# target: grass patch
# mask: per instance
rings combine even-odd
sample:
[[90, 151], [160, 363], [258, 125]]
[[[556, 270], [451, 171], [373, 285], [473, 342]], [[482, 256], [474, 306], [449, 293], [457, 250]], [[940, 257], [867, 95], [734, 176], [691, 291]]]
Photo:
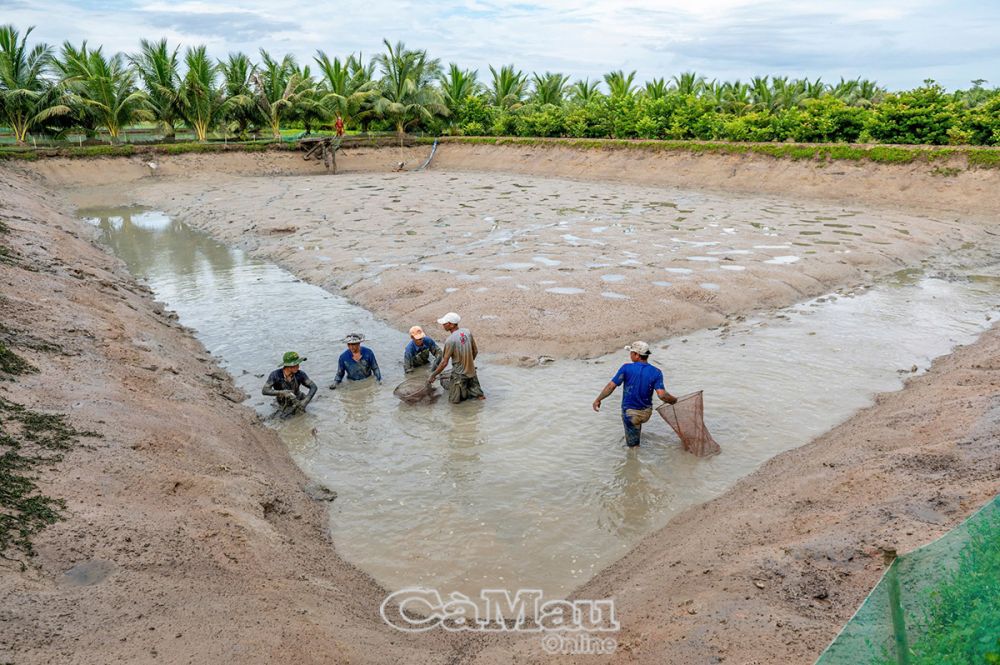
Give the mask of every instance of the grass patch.
[[989, 168], [1000, 168], [1000, 151], [996, 150], [973, 149], [965, 153], [970, 167]]
[[[29, 148], [19, 147], [0, 147], [0, 160], [26, 160], [30, 161], [48, 157], [72, 158], [122, 157], [214, 153], [259, 153], [268, 151], [295, 152], [300, 150], [298, 143], [294, 141], [282, 141], [264, 140], [253, 142], [186, 142], [151, 144], [96, 145]], [[343, 147], [360, 146], [389, 146], [396, 145], [395, 137], [370, 137], [359, 135], [345, 138]], [[406, 145], [422, 142], [421, 139], [407, 137]]]
[[16, 265], [18, 261], [19, 255], [16, 251], [3, 245], [0, 245], [0, 264], [9, 265]]
[[4, 149], [0, 146], [0, 161], [5, 160], [34, 161], [38, 159], [38, 155], [36, 151], [29, 150], [9, 149]]
[[[970, 167], [989, 168], [1000, 168], [1000, 150], [964, 147], [899, 146], [838, 144], [748, 143], [705, 141], [672, 141], [601, 139], [494, 137], [443, 137], [440, 141], [476, 145], [499, 145], [567, 147], [583, 150], [642, 150], [658, 152], [685, 152], [693, 154], [761, 155], [779, 159], [818, 161], [833, 161], [872, 162], [882, 164], [934, 163], [954, 159], [965, 158]], [[418, 139], [418, 143], [430, 143], [431, 139]]]
[[7, 345], [0, 341], [0, 380], [6, 375], [9, 377], [38, 372], [37, 368], [32, 365], [8, 348]]
[[19, 553], [29, 557], [34, 555], [31, 538], [46, 527], [61, 519], [65, 504], [63, 500], [40, 494], [37, 483], [37, 468], [61, 462], [63, 454], [83, 437], [99, 437], [98, 433], [77, 430], [68, 424], [64, 415], [39, 413], [0, 397], [0, 497], [0, 557], [21, 563], [21, 568], [25, 568], [24, 562], [11, 554]]
[[[936, 665], [942, 663], [1000, 663], [1000, 539], [1000, 510], [993, 510], [982, 520], [969, 526], [969, 539], [960, 552], [958, 566], [928, 593], [929, 605], [924, 614], [919, 638], [911, 642], [909, 664], [914, 665]], [[889, 662], [895, 664], [897, 659], [893, 658]]]

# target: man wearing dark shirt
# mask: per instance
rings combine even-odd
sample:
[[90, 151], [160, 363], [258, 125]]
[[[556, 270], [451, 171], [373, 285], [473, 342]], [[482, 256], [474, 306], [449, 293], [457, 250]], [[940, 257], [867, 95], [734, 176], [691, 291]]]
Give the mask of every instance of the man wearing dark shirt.
[[623, 365], [594, 402], [593, 410], [599, 412], [602, 400], [609, 396], [620, 385], [624, 384], [622, 404], [622, 416], [625, 432], [626, 446], [631, 447], [640, 446], [641, 425], [648, 421], [652, 414], [652, 396], [655, 391], [661, 401], [673, 404], [678, 400], [665, 390], [662, 371], [648, 363], [650, 352], [649, 345], [641, 341], [637, 341], [625, 348], [630, 354], [631, 363]]
[[[315, 395], [318, 388], [299, 367], [300, 363], [307, 359], [291, 351], [284, 354], [283, 359], [283, 366], [270, 373], [262, 390], [262, 395], [275, 397], [280, 410], [279, 415], [284, 418], [304, 411]], [[308, 388], [308, 396], [301, 396], [300, 387]]]

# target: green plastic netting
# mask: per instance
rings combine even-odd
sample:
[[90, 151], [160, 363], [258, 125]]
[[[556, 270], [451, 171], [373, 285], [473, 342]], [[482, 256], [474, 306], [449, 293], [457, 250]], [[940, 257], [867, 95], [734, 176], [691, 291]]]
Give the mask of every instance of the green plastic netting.
[[845, 627], [819, 658], [816, 665], [933, 665], [1000, 665], [1000, 497], [996, 497], [978, 512], [938, 540], [894, 560], [878, 584]]

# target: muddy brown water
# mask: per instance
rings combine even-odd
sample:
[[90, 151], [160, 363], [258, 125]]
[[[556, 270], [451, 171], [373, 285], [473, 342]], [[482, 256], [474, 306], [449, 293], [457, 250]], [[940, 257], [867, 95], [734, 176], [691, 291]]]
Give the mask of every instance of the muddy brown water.
[[[1000, 312], [1000, 270], [981, 249], [896, 274], [868, 289], [825, 296], [754, 319], [654, 344], [653, 362], [664, 370], [671, 393], [705, 390], [706, 422], [723, 449], [721, 456], [701, 460], [684, 453], [666, 424], [655, 417], [644, 429], [641, 449], [624, 450], [618, 393], [607, 400], [601, 414], [592, 413], [590, 402], [626, 358], [623, 352], [589, 361], [561, 361], [530, 369], [491, 364], [487, 351], [480, 364], [481, 381], [490, 399], [484, 403], [406, 405], [391, 395], [402, 377], [402, 351], [408, 337], [343, 298], [298, 280], [287, 271], [218, 242], [161, 213], [136, 209], [83, 210], [80, 214], [99, 226], [104, 242], [170, 306], [251, 396], [247, 403], [267, 418], [273, 407], [259, 392], [265, 373], [277, 367], [284, 350], [295, 350], [309, 358], [302, 367], [322, 388], [306, 415], [272, 423], [306, 474], [339, 494], [329, 513], [337, 551], [391, 589], [419, 585], [476, 595], [481, 588], [540, 588], [553, 598], [571, 591], [685, 507], [712, 498], [775, 454], [802, 445], [871, 403], [874, 393], [900, 388], [902, 377], [924, 370], [934, 358], [976, 338]], [[369, 380], [329, 392], [344, 333], [363, 331], [383, 370], [384, 386]]]

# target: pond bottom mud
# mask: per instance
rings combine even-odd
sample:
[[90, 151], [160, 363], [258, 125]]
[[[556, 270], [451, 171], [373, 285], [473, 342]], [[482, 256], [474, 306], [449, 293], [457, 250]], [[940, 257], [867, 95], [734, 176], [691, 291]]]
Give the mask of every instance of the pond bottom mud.
[[[391, 589], [419, 585], [477, 595], [481, 588], [538, 588], [554, 598], [570, 592], [688, 506], [713, 498], [777, 453], [800, 446], [869, 404], [874, 393], [900, 387], [902, 373], [922, 372], [934, 358], [976, 338], [997, 314], [1000, 292], [991, 281], [969, 280], [960, 260], [984, 261], [984, 256], [940, 258], [940, 268], [925, 267], [924, 275], [947, 271], [948, 278], [908, 274], [856, 292], [829, 295], [724, 327], [654, 344], [651, 360], [665, 371], [668, 390], [676, 394], [704, 390], [707, 427], [724, 448], [724, 454], [699, 459], [685, 451], [663, 422], [647, 424], [639, 450], [623, 451], [621, 421], [614, 408], [596, 415], [589, 408], [593, 395], [627, 359], [624, 352], [588, 361], [559, 361], [542, 367], [522, 368], [490, 363], [489, 355], [480, 356], [479, 377], [490, 399], [484, 403], [407, 405], [394, 397], [389, 387], [403, 379], [401, 357], [407, 337], [341, 297], [302, 282], [280, 268], [222, 244], [159, 211], [88, 210], [81, 213], [98, 225], [103, 238], [223, 363], [262, 415], [274, 408], [259, 393], [263, 378], [288, 349], [310, 357], [303, 367], [318, 385], [330, 384], [346, 332], [362, 331], [378, 358], [387, 386], [368, 381], [347, 382], [335, 392], [322, 391], [305, 415], [273, 424], [307, 475], [339, 492], [329, 518], [339, 551]], [[980, 265], [974, 274], [995, 274], [996, 266]], [[432, 331], [434, 321], [413, 321]]]

